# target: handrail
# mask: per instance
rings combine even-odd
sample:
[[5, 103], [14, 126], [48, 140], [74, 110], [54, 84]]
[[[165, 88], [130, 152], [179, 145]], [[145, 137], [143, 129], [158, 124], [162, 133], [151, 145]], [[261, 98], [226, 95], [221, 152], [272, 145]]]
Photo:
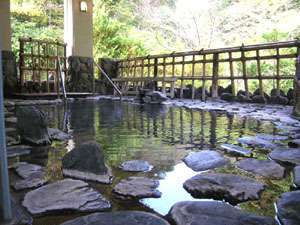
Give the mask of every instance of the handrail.
[[105, 77], [117, 92], [119, 95], [121, 99], [122, 97], [122, 93], [119, 89], [110, 78], [107, 74], [95, 61], [94, 59], [93, 61], [94, 63], [100, 71]]

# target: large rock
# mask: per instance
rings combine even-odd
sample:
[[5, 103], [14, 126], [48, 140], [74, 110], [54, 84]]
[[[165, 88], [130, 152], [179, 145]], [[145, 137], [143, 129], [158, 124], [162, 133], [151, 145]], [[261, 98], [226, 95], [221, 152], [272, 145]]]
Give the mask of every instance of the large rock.
[[215, 168], [224, 166], [225, 165], [229, 162], [229, 160], [225, 158], [219, 153], [215, 151], [207, 150], [203, 150], [203, 151], [191, 153], [186, 157], [183, 160], [187, 166], [194, 170], [195, 171], [202, 171]]
[[108, 200], [105, 199], [99, 192], [88, 186], [88, 184], [79, 180], [65, 179], [55, 183], [49, 184], [27, 193], [24, 198], [23, 205], [32, 215], [40, 215], [53, 213], [76, 212], [93, 212], [106, 210], [110, 208], [111, 206]]
[[60, 225], [143, 225], [141, 224], [148, 225], [169, 225], [169, 223], [163, 219], [154, 214], [138, 211], [119, 211], [115, 212], [97, 213], [96, 213], [82, 217], [77, 218], [73, 220], [68, 221]]
[[276, 161], [284, 164], [289, 165], [295, 166], [296, 165], [300, 165], [300, 149], [286, 149], [282, 148], [284, 149], [276, 149], [272, 151], [269, 155], [270, 158]]
[[37, 108], [33, 106], [28, 106], [24, 107], [18, 107], [16, 113], [18, 119], [17, 126], [21, 139], [22, 142], [27, 143], [34, 145], [47, 145], [51, 144], [51, 140], [48, 132], [47, 123], [47, 119], [45, 114]]
[[257, 137], [257, 138], [269, 141], [283, 141], [288, 140], [288, 136], [279, 135], [263, 134], [259, 134], [255, 136]]
[[277, 204], [277, 215], [282, 225], [299, 225], [300, 223], [300, 191], [293, 191], [295, 192], [291, 192], [283, 193], [278, 200], [276, 206]]
[[279, 179], [284, 177], [284, 171], [285, 171], [284, 167], [281, 166], [273, 161], [269, 160], [246, 159], [245, 159], [243, 160], [242, 160], [237, 163], [237, 167], [241, 169], [245, 170], [252, 173], [260, 175], [264, 177], [276, 179]]
[[141, 89], [143, 90], [139, 90], [139, 92], [137, 96], [137, 99], [142, 103], [159, 104], [160, 104], [168, 100], [169, 99], [166, 95], [161, 92], [157, 91], [153, 91], [145, 90]]
[[288, 144], [290, 147], [295, 148], [299, 148], [300, 146], [300, 139], [293, 139], [295, 140], [291, 140]]
[[17, 164], [15, 168], [16, 172], [22, 179], [18, 179], [11, 185], [13, 186], [15, 190], [21, 190], [31, 188], [36, 188], [41, 186], [47, 183], [48, 179], [46, 178], [46, 174], [44, 170], [41, 166], [24, 162], [22, 162]]
[[273, 149], [277, 147], [277, 145], [273, 143], [272, 142], [261, 138], [256, 137], [244, 136], [246, 137], [239, 138], [238, 141], [239, 143], [244, 144], [251, 146], [256, 147], [267, 149]]
[[205, 174], [200, 174], [193, 177], [184, 182], [183, 186], [193, 197], [198, 198], [212, 198], [218, 200], [225, 200], [231, 203], [235, 204], [246, 201], [251, 200], [256, 200], [260, 198], [260, 194], [264, 189], [264, 184], [259, 183], [252, 179], [236, 175], [231, 174], [215, 173], [203, 173]]
[[187, 201], [183, 202], [179, 202], [174, 205], [169, 212], [167, 216], [175, 225], [277, 225], [274, 219], [270, 217], [259, 216], [245, 212], [224, 202], [216, 201]]
[[293, 181], [295, 186], [299, 188], [300, 188], [300, 166], [296, 166], [294, 169], [293, 174]]
[[130, 160], [132, 161], [127, 161], [122, 163], [120, 167], [122, 170], [130, 172], [145, 172], [150, 171], [153, 167], [153, 166], [149, 164], [149, 162], [142, 160]]
[[222, 149], [229, 153], [233, 155], [240, 156], [248, 156], [252, 154], [251, 150], [246, 149], [241, 147], [237, 145], [227, 144], [222, 144], [221, 146], [221, 150]]
[[66, 154], [63, 158], [62, 162], [64, 175], [67, 176], [84, 180], [94, 181], [102, 183], [110, 183], [112, 178], [105, 164], [103, 152], [99, 144], [95, 142], [86, 142], [76, 147], [71, 151]]
[[220, 97], [222, 100], [228, 101], [231, 102], [236, 100], [234, 99], [236, 99], [234, 95], [230, 93], [222, 93]]
[[151, 198], [149, 197], [155, 198], [159, 198], [162, 194], [156, 189], [159, 185], [159, 181], [157, 180], [152, 179], [143, 177], [130, 177], [122, 180], [113, 188], [113, 192], [117, 194], [120, 198], [139, 198], [137, 199], [144, 198]]

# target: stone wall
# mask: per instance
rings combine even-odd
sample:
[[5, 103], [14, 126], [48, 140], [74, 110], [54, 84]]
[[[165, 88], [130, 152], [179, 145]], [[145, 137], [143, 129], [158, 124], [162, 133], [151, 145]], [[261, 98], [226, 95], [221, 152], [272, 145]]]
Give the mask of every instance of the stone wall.
[[18, 91], [18, 87], [17, 68], [16, 59], [14, 53], [10, 51], [2, 51], [3, 72], [4, 78], [3, 80], [4, 84], [4, 94], [6, 97], [11, 95], [13, 93]]
[[74, 56], [70, 56], [68, 59], [69, 68], [68, 69], [68, 76], [67, 83], [66, 87], [68, 92], [92, 92], [93, 90], [93, 78], [94, 74], [93, 63], [93, 58], [85, 57]]
[[[118, 61], [113, 59], [107, 58], [102, 58], [99, 60], [99, 64], [101, 67], [111, 79], [114, 78], [116, 78], [118, 75]], [[112, 86], [102, 74], [96, 82], [96, 90], [98, 93], [105, 94], [113, 94], [113, 88]]]

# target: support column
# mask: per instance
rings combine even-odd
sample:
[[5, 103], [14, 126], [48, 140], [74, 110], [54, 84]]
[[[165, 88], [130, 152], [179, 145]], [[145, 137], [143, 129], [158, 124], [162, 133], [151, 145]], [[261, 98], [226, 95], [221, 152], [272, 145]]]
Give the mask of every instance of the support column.
[[0, 38], [2, 41], [2, 52], [3, 72], [3, 76], [4, 92], [5, 96], [8, 96], [13, 93], [17, 91], [17, 69], [16, 60], [11, 48], [11, 30], [10, 7], [10, 0], [0, 0]]
[[67, 44], [67, 54], [69, 67], [68, 74], [70, 78], [67, 87], [67, 91], [78, 92], [93, 92], [93, 79], [94, 75], [93, 68], [93, 0], [64, 0], [64, 39]]
[[300, 119], [300, 45], [297, 50], [296, 70], [294, 86], [294, 96], [295, 104], [293, 112], [293, 115]]

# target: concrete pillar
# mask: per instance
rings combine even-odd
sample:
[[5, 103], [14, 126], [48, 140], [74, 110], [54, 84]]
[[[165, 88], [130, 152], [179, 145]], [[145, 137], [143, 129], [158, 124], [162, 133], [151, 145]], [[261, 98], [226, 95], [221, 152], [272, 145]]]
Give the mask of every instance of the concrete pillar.
[[10, 0], [0, 0], [0, 25], [1, 29], [0, 32], [1, 38], [3, 41], [3, 43], [2, 50], [7, 51], [11, 51], [11, 30], [10, 11]]
[[[84, 1], [80, 0], [64, 0], [64, 41], [68, 44], [67, 49], [67, 56], [93, 57], [93, 0], [87, 0]], [[87, 11], [81, 11], [80, 6], [83, 1], [87, 4]]]

